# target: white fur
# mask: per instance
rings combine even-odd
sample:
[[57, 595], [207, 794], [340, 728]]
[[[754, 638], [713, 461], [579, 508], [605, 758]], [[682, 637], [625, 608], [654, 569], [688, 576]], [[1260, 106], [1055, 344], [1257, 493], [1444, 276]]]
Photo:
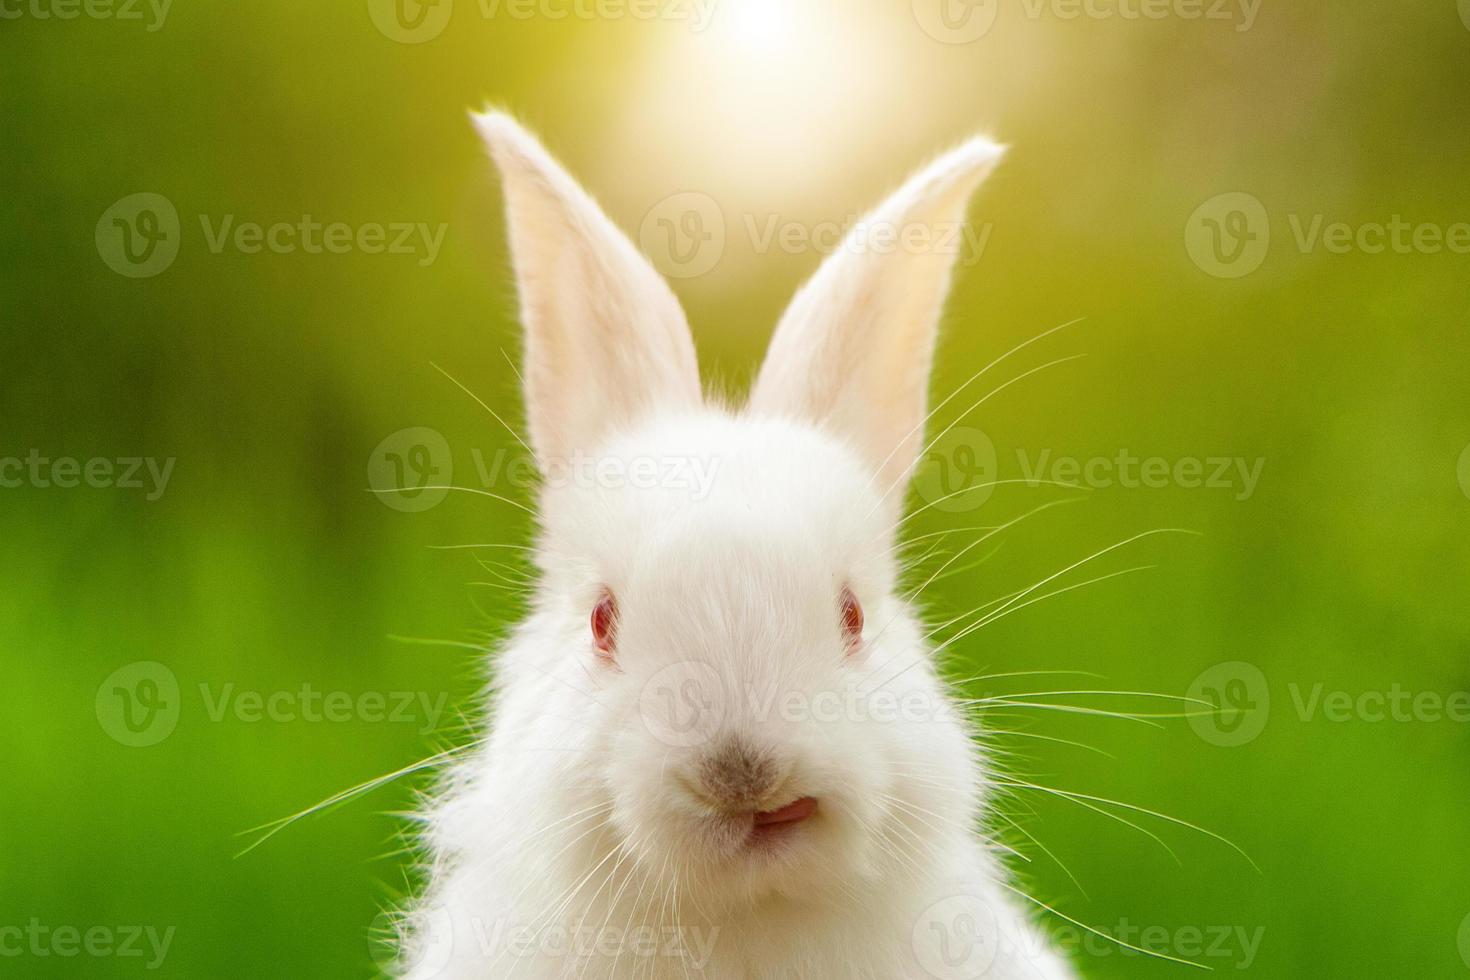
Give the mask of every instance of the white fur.
[[[550, 481], [541, 498], [535, 610], [494, 662], [493, 722], [484, 743], [454, 767], [425, 818], [432, 882], [411, 916], [401, 972], [412, 980], [635, 980], [1015, 980], [1071, 977], [1019, 911], [1002, 864], [976, 831], [987, 801], [985, 763], [932, 665], [916, 616], [896, 594], [894, 481], [903, 481], [921, 446], [927, 375], [953, 255], [841, 252], [827, 261], [781, 321], [748, 409], [735, 413], [703, 404], [685, 319], [667, 286], [564, 171], [510, 118], [495, 113], [476, 119], [503, 174], [527, 331], [526, 390], [533, 448], [543, 463], [584, 450], [603, 460], [664, 463], [655, 485], [615, 479]], [[718, 741], [734, 735], [772, 754], [781, 774], [760, 810], [814, 796], [819, 813], [772, 848], [756, 851], [714, 814], [698, 789], [700, 764]], [[943, 157], [904, 186], [869, 222], [960, 222], [969, 195], [1000, 154], [992, 144], [976, 140]], [[620, 606], [615, 667], [597, 658], [588, 614], [606, 588]], [[844, 644], [838, 603], [848, 586], [866, 610], [863, 646], [855, 654]], [[708, 481], [680, 480], [666, 464], [679, 460], [705, 463]], [[957, 959], [952, 926], [985, 951]], [[600, 933], [601, 945], [568, 952], [563, 941]], [[669, 715], [691, 691], [700, 711]], [[676, 935], [686, 956], [664, 956]]]

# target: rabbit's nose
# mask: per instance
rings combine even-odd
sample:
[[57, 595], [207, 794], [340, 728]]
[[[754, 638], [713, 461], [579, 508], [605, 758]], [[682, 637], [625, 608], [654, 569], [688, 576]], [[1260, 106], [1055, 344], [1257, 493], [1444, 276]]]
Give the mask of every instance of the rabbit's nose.
[[757, 811], [778, 787], [784, 776], [783, 768], [772, 754], [742, 739], [732, 738], [718, 745], [701, 762], [698, 769], [699, 782], [710, 801], [723, 808], [734, 811]]

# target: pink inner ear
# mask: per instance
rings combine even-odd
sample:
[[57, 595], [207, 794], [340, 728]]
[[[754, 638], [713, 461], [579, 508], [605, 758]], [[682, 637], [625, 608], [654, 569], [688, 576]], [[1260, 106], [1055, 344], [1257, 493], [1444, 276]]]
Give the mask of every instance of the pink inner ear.
[[861, 606], [856, 597], [849, 587], [843, 589], [841, 601], [842, 618], [844, 633], [849, 647], [854, 649], [861, 643], [864, 624], [864, 614]]
[[617, 604], [611, 593], [605, 591], [602, 597], [594, 607], [591, 614], [591, 626], [595, 647], [600, 658], [612, 661], [614, 654], [617, 620]]

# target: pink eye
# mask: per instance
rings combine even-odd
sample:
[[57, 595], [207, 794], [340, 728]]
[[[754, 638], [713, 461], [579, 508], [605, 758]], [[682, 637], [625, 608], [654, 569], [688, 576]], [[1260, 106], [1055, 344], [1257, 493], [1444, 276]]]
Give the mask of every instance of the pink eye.
[[602, 597], [592, 610], [590, 623], [596, 650], [599, 658], [609, 662], [613, 662], [617, 622], [617, 607], [615, 599], [610, 592], [604, 592]]
[[850, 650], [856, 649], [861, 643], [864, 624], [864, 615], [861, 605], [850, 588], [844, 588], [841, 598], [841, 609], [842, 621], [845, 638]]

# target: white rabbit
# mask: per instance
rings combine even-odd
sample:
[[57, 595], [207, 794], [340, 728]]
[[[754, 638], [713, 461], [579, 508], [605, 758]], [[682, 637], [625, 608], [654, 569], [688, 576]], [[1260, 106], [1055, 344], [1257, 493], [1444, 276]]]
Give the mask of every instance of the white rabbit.
[[531, 447], [548, 478], [540, 497], [535, 610], [493, 662], [492, 723], [484, 741], [455, 765], [423, 818], [431, 878], [424, 898], [407, 914], [398, 973], [413, 980], [635, 980], [1057, 980], [1074, 975], [1027, 919], [994, 849], [978, 831], [987, 805], [986, 761], [938, 677], [916, 616], [896, 592], [896, 535], [908, 476], [920, 456], [937, 325], [955, 257], [943, 244], [964, 219], [969, 198], [1003, 150], [978, 138], [935, 160], [860, 224], [799, 293], [779, 324], [746, 408], [733, 411], [704, 401], [688, 324], [669, 286], [569, 175], [509, 116], [493, 112], [474, 118], [503, 177], [526, 338], [524, 381]]

